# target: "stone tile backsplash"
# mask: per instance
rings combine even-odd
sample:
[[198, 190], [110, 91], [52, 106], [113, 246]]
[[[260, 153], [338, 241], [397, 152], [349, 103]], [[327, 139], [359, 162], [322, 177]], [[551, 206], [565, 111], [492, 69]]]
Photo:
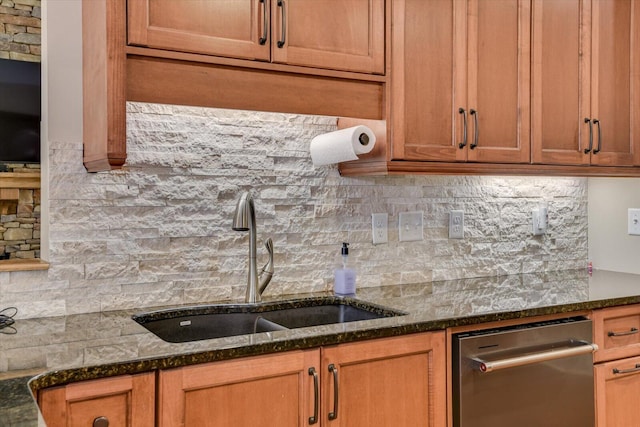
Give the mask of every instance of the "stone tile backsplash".
[[[17, 305], [23, 318], [240, 298], [244, 297], [248, 235], [230, 229], [237, 196], [246, 189], [255, 196], [260, 266], [267, 260], [261, 241], [272, 236], [275, 249], [275, 277], [265, 293], [273, 296], [331, 289], [342, 241], [351, 243], [351, 258], [358, 270], [357, 287], [374, 287], [386, 283], [407, 284], [452, 279], [583, 268], [587, 261], [587, 179], [581, 178], [449, 176], [373, 177], [340, 177], [336, 166], [314, 168], [309, 157], [309, 143], [315, 135], [336, 129], [336, 118], [132, 103], [128, 104], [128, 162], [123, 170], [88, 175], [82, 164], [82, 143], [50, 141], [49, 271], [0, 273], [0, 306]], [[418, 210], [424, 212], [424, 241], [398, 242], [398, 213]], [[389, 213], [389, 243], [373, 246], [371, 238], [371, 213]], [[531, 210], [543, 203], [549, 207], [549, 229], [545, 236], [531, 235]], [[453, 209], [465, 210], [465, 240], [448, 240], [448, 212]]]

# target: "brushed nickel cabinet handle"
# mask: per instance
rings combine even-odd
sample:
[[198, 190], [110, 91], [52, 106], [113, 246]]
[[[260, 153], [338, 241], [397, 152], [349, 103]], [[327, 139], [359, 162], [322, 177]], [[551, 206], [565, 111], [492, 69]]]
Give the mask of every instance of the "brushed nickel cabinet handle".
[[463, 141], [458, 145], [460, 149], [463, 149], [467, 144], [467, 113], [465, 109], [463, 108], [459, 108], [458, 112], [459, 114], [463, 114]]
[[601, 129], [600, 120], [596, 119], [593, 119], [593, 123], [597, 125], [597, 135], [598, 141], [597, 148], [593, 150], [593, 154], [596, 154], [601, 151], [601, 145], [602, 141], [601, 136]]
[[319, 405], [319, 381], [318, 374], [313, 366], [308, 371], [309, 375], [313, 376], [314, 386], [314, 411], [313, 416], [309, 417], [309, 425], [318, 423]]
[[285, 44], [286, 40], [286, 22], [285, 1], [283, 0], [278, 0], [277, 5], [277, 6], [281, 8], [281, 26], [282, 24], [281, 38], [277, 43], [277, 47], [279, 48], [283, 48]]
[[260, 46], [265, 44], [267, 40], [268, 30], [268, 13], [267, 0], [261, 0], [259, 1], [263, 6], [263, 33], [262, 37], [259, 38], [259, 42]]
[[613, 368], [612, 372], [614, 373], [612, 374], [625, 374], [637, 372], [640, 372], [640, 364], [636, 364], [634, 368], [624, 369]]
[[334, 402], [333, 411], [328, 414], [328, 419], [333, 420], [337, 419], [338, 415], [339, 395], [339, 390], [338, 371], [334, 364], [330, 364], [328, 367], [329, 372], [333, 374], [334, 392]]
[[470, 145], [470, 149], [473, 149], [478, 146], [479, 131], [478, 118], [478, 114], [477, 110], [473, 109], [470, 110], [470, 115], [474, 116], [474, 142]]
[[584, 150], [584, 154], [587, 154], [591, 152], [593, 147], [593, 128], [592, 124], [591, 119], [585, 117], [584, 122], [589, 124], [589, 147]]
[[631, 327], [629, 331], [621, 332], [617, 332], [609, 331], [607, 334], [608, 337], [615, 337], [631, 335], [636, 334], [639, 332], [638, 328], [632, 327]]

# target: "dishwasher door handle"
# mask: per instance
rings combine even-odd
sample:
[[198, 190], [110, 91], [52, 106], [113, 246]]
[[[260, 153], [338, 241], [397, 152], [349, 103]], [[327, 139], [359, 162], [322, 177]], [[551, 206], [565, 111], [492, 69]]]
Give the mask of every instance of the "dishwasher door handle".
[[479, 358], [472, 358], [475, 369], [482, 373], [486, 373], [503, 369], [537, 363], [557, 359], [581, 355], [591, 353], [598, 350], [598, 346], [592, 343], [582, 342], [582, 345], [567, 348], [557, 349], [507, 358], [493, 361], [486, 361]]

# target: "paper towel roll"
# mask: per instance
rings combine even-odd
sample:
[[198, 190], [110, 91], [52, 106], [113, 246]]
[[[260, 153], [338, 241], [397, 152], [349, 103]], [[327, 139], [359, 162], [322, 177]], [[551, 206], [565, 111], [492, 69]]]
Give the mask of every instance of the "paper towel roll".
[[319, 166], [354, 160], [358, 160], [358, 155], [369, 153], [374, 148], [376, 140], [375, 135], [371, 129], [364, 125], [360, 125], [316, 136], [311, 142], [310, 147], [311, 158], [314, 166]]

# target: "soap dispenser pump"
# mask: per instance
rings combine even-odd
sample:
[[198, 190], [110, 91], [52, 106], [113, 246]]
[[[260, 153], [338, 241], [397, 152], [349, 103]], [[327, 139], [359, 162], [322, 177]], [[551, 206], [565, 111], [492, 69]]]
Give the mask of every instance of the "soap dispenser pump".
[[349, 243], [343, 242], [341, 250], [342, 262], [342, 266], [335, 270], [334, 283], [334, 293], [339, 296], [355, 296], [356, 286], [356, 273], [354, 269], [349, 267], [348, 263], [349, 247]]

